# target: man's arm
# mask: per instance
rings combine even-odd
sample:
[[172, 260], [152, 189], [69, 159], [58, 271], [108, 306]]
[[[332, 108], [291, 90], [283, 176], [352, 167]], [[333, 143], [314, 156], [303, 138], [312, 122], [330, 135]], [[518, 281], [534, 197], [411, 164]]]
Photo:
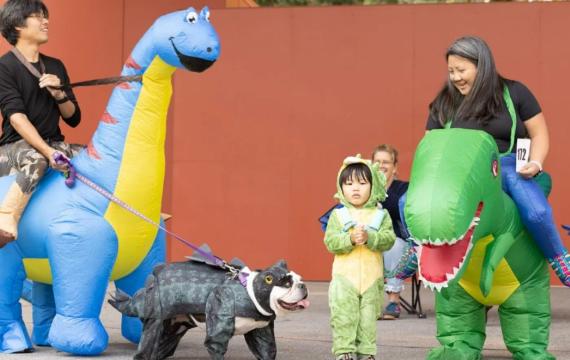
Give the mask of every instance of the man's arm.
[[76, 107], [74, 103], [70, 100], [65, 92], [59, 88], [61, 85], [61, 81], [57, 75], [51, 74], [43, 74], [39, 80], [39, 84], [40, 88], [46, 88], [58, 104], [59, 110], [61, 114], [64, 119], [69, 119], [74, 115], [76, 111]]

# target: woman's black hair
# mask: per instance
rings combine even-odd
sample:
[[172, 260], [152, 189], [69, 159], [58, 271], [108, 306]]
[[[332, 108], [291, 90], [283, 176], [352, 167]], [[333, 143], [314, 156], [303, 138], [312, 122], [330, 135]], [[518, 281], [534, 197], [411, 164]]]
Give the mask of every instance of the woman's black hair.
[[505, 80], [497, 71], [492, 53], [488, 45], [481, 38], [473, 36], [467, 36], [458, 39], [449, 47], [445, 55], [446, 59], [453, 55], [465, 58], [476, 66], [477, 72], [472, 88], [466, 96], [461, 94], [449, 78], [429, 107], [431, 117], [437, 120], [443, 127], [449, 121], [459, 120], [466, 121], [477, 121], [485, 125], [504, 108], [503, 97], [503, 89], [505, 85]]

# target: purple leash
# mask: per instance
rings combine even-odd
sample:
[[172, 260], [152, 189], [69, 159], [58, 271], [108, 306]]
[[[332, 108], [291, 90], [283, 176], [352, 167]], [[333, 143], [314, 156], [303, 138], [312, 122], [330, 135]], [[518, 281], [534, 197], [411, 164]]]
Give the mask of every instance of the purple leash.
[[110, 201], [118, 205], [122, 208], [151, 224], [178, 240], [221, 268], [229, 270], [234, 276], [238, 278], [242, 285], [246, 286], [247, 278], [247, 274], [241, 272], [221, 259], [210, 253], [203, 250], [182, 238], [146, 216], [111, 193], [77, 172], [75, 168], [68, 158], [58, 151], [54, 155], [54, 159], [58, 165], [67, 165], [68, 169], [64, 176], [66, 176], [65, 183], [69, 188], [73, 187], [76, 179], [78, 179], [90, 188], [94, 190]]

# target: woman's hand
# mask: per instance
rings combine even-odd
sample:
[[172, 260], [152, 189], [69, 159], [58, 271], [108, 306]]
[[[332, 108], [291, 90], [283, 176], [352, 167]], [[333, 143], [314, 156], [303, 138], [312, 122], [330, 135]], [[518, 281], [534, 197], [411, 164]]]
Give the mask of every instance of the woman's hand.
[[542, 112], [524, 122], [524, 124], [531, 140], [530, 157], [529, 163], [522, 167], [518, 174], [527, 179], [536, 176], [541, 170], [542, 165], [547, 156], [549, 148], [549, 136], [544, 115]]
[[520, 175], [525, 178], [528, 179], [532, 178], [538, 174], [541, 170], [539, 166], [536, 162], [529, 162], [520, 169], [519, 172]]

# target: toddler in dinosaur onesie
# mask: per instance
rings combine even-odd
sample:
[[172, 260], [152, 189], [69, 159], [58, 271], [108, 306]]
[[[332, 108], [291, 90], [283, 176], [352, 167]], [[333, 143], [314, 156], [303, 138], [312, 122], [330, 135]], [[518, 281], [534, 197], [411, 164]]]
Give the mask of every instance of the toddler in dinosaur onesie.
[[328, 250], [335, 255], [332, 272], [332, 278], [329, 289], [329, 305], [331, 313], [331, 323], [333, 338], [333, 352], [337, 360], [374, 360], [377, 351], [376, 342], [376, 320], [380, 312], [383, 295], [383, 265], [382, 252], [390, 249], [395, 240], [391, 219], [385, 210], [379, 207], [379, 203], [387, 197], [384, 188], [385, 178], [377, 168], [378, 164], [371, 165], [370, 161], [362, 159], [358, 156], [345, 159], [339, 172], [336, 196], [345, 207], [333, 210], [326, 231], [324, 241]]

